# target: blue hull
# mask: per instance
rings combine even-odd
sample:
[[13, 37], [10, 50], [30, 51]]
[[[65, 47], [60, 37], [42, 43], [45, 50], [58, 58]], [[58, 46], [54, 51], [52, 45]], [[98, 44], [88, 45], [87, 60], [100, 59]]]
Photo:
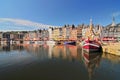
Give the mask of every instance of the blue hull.
[[74, 41], [72, 42], [64, 42], [65, 45], [76, 45], [76, 42]]

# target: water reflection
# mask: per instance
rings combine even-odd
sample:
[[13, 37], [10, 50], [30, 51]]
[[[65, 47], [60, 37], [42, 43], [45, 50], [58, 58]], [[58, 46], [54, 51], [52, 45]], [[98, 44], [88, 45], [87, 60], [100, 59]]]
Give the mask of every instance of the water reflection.
[[[47, 77], [51, 78], [49, 79], [55, 79], [50, 77], [53, 77], [53, 74], [59, 76], [63, 76], [60, 78], [68, 80], [66, 79], [78, 80], [82, 78], [84, 80], [92, 79], [95, 80], [102, 80], [107, 78], [105, 78], [99, 77], [99, 75], [103, 76], [103, 71], [100, 71], [105, 69], [108, 74], [106, 75], [107, 77], [111, 75], [113, 73], [109, 73], [109, 72], [111, 68], [108, 68], [111, 63], [105, 62], [105, 60], [103, 61], [100, 60], [106, 58], [108, 59], [117, 61], [115, 68], [112, 68], [114, 71], [118, 71], [119, 72], [116, 68], [120, 69], [119, 68], [118, 66], [120, 61], [120, 57], [119, 59], [115, 57], [107, 54], [102, 54], [98, 52], [92, 53], [88, 53], [82, 50], [82, 48], [78, 45], [79, 46], [65, 45], [49, 45], [43, 44], [45, 45], [38, 45], [34, 44], [30, 45], [1, 45], [0, 48], [0, 80], [3, 73], [1, 72], [4, 67], [6, 71], [6, 65], [8, 66], [7, 68], [11, 65], [7, 65], [10, 64], [13, 66], [20, 64], [23, 65], [24, 62], [24, 65], [28, 65], [28, 63], [32, 65], [33, 64], [37, 62], [40, 62], [34, 67], [36, 68], [31, 68], [29, 67], [24, 69], [26, 72], [23, 71], [23, 73], [16, 72], [15, 74], [19, 74], [23, 75], [28, 74], [26, 77], [28, 77], [29, 74], [35, 74], [37, 73], [30, 73], [30, 71], [37, 72], [35, 71], [39, 71], [39, 74], [46, 76], [42, 74], [48, 74]], [[42, 76], [38, 76], [38, 78], [43, 79], [45, 78], [39, 78]], [[119, 79], [119, 76], [117, 76], [117, 79]], [[112, 80], [112, 78], [108, 78], [106, 79], [110, 79]], [[74, 79], [71, 77], [74, 76]], [[99, 67], [101, 67], [100, 70], [99, 69]], [[67, 73], [64, 75], [62, 74]], [[114, 76], [116, 75], [114, 74], [113, 74]], [[111, 57], [112, 59], [109, 58]], [[38, 66], [37, 68], [35, 67]], [[60, 71], [62, 70], [63, 72]], [[114, 59], [112, 58], [114, 57]], [[102, 64], [100, 63], [102, 62]], [[105, 67], [104, 65], [105, 63]], [[56, 79], [58, 79], [57, 77]], [[10, 73], [11, 75], [11, 72]], [[71, 75], [73, 76], [70, 76]], [[97, 77], [99, 78], [96, 78]], [[97, 79], [94, 79], [95, 78]]]
[[61, 45], [57, 45], [59, 46], [54, 46], [52, 52], [52, 57], [55, 58], [69, 59], [73, 59], [77, 58], [77, 46], [73, 46], [69, 45], [65, 46]]
[[0, 51], [8, 51], [8, 52], [12, 50], [17, 50], [21, 51], [25, 49], [24, 48], [22, 45], [1, 45], [0, 47]]
[[83, 61], [88, 72], [89, 78], [91, 80], [94, 75], [92, 74], [96, 74], [94, 72], [94, 70], [100, 66], [100, 64], [102, 53], [98, 52], [93, 52], [89, 53], [85, 51], [82, 50], [82, 53]]
[[45, 45], [38, 45], [35, 44], [31, 45], [1, 45], [0, 47], [0, 51], [9, 51], [7, 52], [14, 51], [26, 51], [28, 55], [29, 54], [30, 54], [39, 58], [43, 58], [41, 57], [46, 58], [50, 58], [48, 59], [56, 58], [67, 59], [72, 60], [76, 60], [82, 58], [80, 57], [81, 55], [81, 47], [80, 46], [66, 45], [67, 46], [61, 45], [56, 45], [58, 46], [53, 45], [49, 45], [43, 44]]

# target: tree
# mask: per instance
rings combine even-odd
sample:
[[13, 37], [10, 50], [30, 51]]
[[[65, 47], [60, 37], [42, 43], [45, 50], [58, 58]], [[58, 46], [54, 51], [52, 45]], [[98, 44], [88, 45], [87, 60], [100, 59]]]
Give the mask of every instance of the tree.
[[65, 23], [64, 27], [67, 27]]
[[76, 25], [72, 24], [72, 29], [76, 27], [74, 26]]

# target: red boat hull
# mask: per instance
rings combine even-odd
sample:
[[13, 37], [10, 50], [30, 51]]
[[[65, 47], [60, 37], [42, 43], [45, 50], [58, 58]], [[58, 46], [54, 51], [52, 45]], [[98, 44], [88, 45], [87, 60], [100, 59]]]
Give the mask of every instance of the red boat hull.
[[97, 42], [95, 41], [85, 40], [82, 47], [84, 48], [82, 49], [88, 52], [90, 52], [99, 51], [101, 47], [101, 45]]

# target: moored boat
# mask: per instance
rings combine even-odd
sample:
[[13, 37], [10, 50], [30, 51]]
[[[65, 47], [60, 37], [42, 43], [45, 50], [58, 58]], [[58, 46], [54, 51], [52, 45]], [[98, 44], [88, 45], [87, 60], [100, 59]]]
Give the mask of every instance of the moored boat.
[[82, 48], [88, 52], [100, 51], [101, 49], [101, 42], [100, 38], [101, 32], [101, 27], [99, 26], [97, 26], [97, 30], [95, 30], [94, 26], [93, 28], [92, 20], [90, 20], [90, 27], [87, 28], [82, 30], [82, 36], [84, 39], [82, 43]]
[[67, 45], [67, 44], [70, 45], [76, 45], [76, 41], [65, 41], [64, 44]]
[[55, 45], [57, 43], [55, 41], [51, 40], [50, 41], [46, 41], [47, 45]]
[[101, 44], [94, 40], [92, 40], [86, 39], [88, 40], [84, 40], [82, 44], [83, 51], [84, 50], [88, 52], [100, 51], [101, 49]]
[[58, 45], [62, 44], [62, 42], [60, 41], [56, 41], [57, 46]]

